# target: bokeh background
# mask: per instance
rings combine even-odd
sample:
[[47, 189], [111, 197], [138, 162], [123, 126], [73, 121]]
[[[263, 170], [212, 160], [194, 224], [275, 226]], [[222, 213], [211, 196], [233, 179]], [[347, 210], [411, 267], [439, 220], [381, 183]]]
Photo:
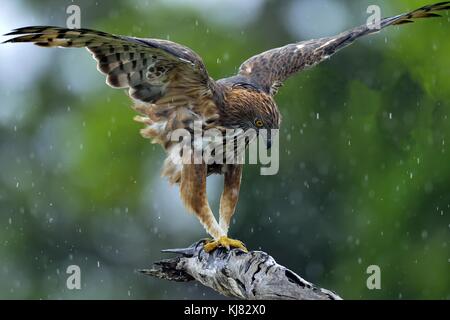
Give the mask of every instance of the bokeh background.
[[[310, 281], [335, 291], [347, 299], [450, 299], [450, 61], [450, 15], [390, 29], [362, 40], [320, 65], [289, 80], [276, 97], [283, 116], [279, 173], [274, 176], [259, 176], [259, 166], [246, 166], [239, 204], [230, 235], [242, 239], [250, 249], [262, 249]], [[189, 299], [220, 298], [213, 291], [197, 285], [173, 283], [149, 278], [134, 272], [162, 258], [160, 249], [186, 246], [206, 235], [195, 217], [186, 213], [178, 197], [178, 191], [159, 176], [164, 155], [160, 147], [152, 145], [138, 134], [141, 125], [132, 121], [134, 114], [124, 92], [106, 87], [104, 77], [96, 71], [95, 62], [86, 51], [71, 49], [41, 49], [32, 45], [0, 45], [0, 298], [9, 299]], [[72, 1], [21, 1], [3, 0], [0, 15], [0, 34], [25, 25], [65, 25], [68, 5], [76, 4], [81, 7], [82, 26], [119, 34], [169, 39], [190, 46], [203, 57], [211, 76], [218, 78], [232, 75], [243, 60], [259, 52], [291, 42], [334, 34], [366, 22], [368, 5], [379, 4], [385, 17], [429, 4], [432, 0], [383, 1], [305, 0], [267, 1], [262, 0]], [[67, 290], [66, 267], [79, 264], [82, 274], [82, 290]], [[368, 290], [366, 269], [370, 264], [381, 267], [381, 290]], [[217, 211], [222, 182], [220, 177], [211, 177], [208, 185], [211, 202]]]

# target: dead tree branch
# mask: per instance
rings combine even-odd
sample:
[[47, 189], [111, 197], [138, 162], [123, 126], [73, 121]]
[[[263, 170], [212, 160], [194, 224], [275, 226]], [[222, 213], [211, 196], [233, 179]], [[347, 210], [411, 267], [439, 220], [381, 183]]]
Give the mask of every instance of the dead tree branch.
[[266, 253], [261, 251], [253, 251], [246, 253], [239, 249], [227, 250], [220, 248], [209, 254], [203, 250], [203, 239], [187, 248], [164, 250], [162, 252], [179, 254], [175, 257], [156, 262], [150, 269], [139, 270], [141, 273], [162, 279], [183, 282], [196, 280], [202, 284], [213, 289], [223, 295], [240, 299], [261, 300], [341, 300], [339, 296], [328, 290], [317, 287], [302, 278], [290, 270], [276, 263], [274, 259]]

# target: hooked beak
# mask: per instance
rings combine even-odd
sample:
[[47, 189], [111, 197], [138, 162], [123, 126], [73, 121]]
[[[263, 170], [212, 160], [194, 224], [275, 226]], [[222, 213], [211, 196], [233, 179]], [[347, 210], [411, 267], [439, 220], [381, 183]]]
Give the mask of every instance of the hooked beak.
[[266, 141], [266, 145], [267, 149], [271, 149], [272, 143], [271, 133], [269, 130], [267, 133]]

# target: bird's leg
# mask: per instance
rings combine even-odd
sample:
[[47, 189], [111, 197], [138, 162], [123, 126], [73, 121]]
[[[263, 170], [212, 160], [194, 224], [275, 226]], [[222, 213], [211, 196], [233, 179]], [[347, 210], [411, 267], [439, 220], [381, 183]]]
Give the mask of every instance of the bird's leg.
[[206, 193], [206, 177], [207, 168], [205, 164], [184, 164], [182, 170], [180, 190], [182, 200], [187, 208], [196, 215], [208, 233], [213, 237], [213, 241], [206, 241], [204, 247], [205, 251], [210, 252], [219, 247], [224, 247], [228, 248], [233, 247], [241, 248], [242, 250], [247, 251], [244, 245], [240, 241], [227, 238], [226, 234], [218, 224], [210, 208]]
[[220, 228], [224, 231], [225, 235], [217, 240], [207, 243], [204, 248], [208, 253], [220, 246], [228, 248], [233, 247], [239, 248], [246, 252], [248, 251], [245, 246], [241, 241], [228, 238], [227, 235], [231, 218], [234, 213], [238, 199], [242, 172], [242, 164], [236, 165], [227, 165], [226, 168], [224, 180], [224, 188], [220, 202]]
[[242, 173], [242, 163], [237, 165], [226, 165], [226, 170], [224, 174], [224, 188], [221, 196], [220, 203], [220, 215], [219, 222], [220, 226], [225, 233], [227, 235], [231, 219], [235, 211], [238, 200], [240, 188]]
[[194, 213], [206, 230], [216, 241], [225, 235], [216, 220], [210, 208], [207, 197], [206, 190], [206, 164], [184, 164], [182, 169], [180, 189], [181, 198], [188, 210]]

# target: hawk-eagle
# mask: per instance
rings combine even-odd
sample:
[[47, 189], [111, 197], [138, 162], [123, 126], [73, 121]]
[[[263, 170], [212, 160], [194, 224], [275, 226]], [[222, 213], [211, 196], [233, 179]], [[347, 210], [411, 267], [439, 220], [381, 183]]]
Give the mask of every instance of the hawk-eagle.
[[[414, 11], [381, 20], [378, 28], [368, 25], [363, 25], [334, 36], [294, 43], [258, 54], [245, 61], [240, 67], [237, 75], [216, 81], [209, 76], [201, 57], [189, 48], [170, 41], [120, 36], [88, 29], [70, 29], [47, 26], [39, 26], [19, 28], [6, 35], [15, 36], [6, 43], [30, 42], [43, 47], [86, 47], [97, 61], [98, 70], [106, 75], [106, 82], [110, 87], [127, 89], [136, 110], [140, 115], [134, 119], [146, 125], [141, 131], [143, 136], [161, 144], [167, 153], [162, 173], [171, 183], [179, 184], [181, 198], [187, 209], [195, 214], [213, 239], [205, 242], [205, 250], [210, 251], [220, 246], [240, 248], [246, 251], [242, 242], [227, 237], [230, 222], [237, 204], [243, 168], [242, 164], [208, 163], [179, 164], [174, 161], [174, 156], [180, 152], [180, 142], [169, 139], [171, 133], [178, 129], [192, 130], [194, 122], [200, 121], [203, 130], [213, 128], [225, 133], [227, 129], [279, 129], [281, 116], [273, 97], [285, 79], [296, 73], [321, 62], [362, 36], [374, 33], [388, 26], [406, 24], [416, 19], [440, 16], [436, 12], [450, 9], [450, 0], [422, 7]], [[216, 220], [208, 203], [206, 191], [206, 177], [213, 173], [224, 174], [224, 186], [220, 201], [220, 220]]]

